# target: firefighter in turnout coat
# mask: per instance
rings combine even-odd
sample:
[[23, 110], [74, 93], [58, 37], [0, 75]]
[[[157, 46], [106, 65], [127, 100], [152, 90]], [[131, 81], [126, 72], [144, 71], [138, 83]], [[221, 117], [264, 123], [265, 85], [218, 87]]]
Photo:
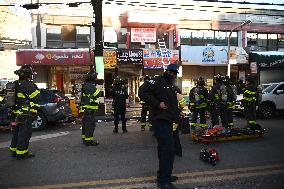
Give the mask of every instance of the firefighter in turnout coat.
[[83, 142], [86, 146], [96, 146], [100, 143], [94, 140], [94, 136], [93, 136], [95, 128], [95, 113], [98, 109], [98, 105], [99, 103], [98, 98], [100, 94], [100, 90], [96, 88], [96, 84], [95, 84], [97, 77], [97, 73], [92, 70], [85, 75], [85, 81], [83, 85], [82, 84], [81, 95], [80, 110], [78, 112], [83, 113], [82, 124], [82, 135], [81, 135]]
[[16, 125], [12, 127], [12, 139], [10, 149], [12, 152], [12, 157], [16, 157], [19, 160], [30, 158], [34, 157], [35, 155], [29, 152], [28, 148], [29, 146], [29, 141], [32, 135], [32, 123], [39, 107], [39, 103], [41, 102], [41, 97], [40, 92], [37, 87], [32, 81], [33, 71], [31, 65], [23, 65], [20, 69], [13, 72], [20, 77], [16, 82], [15, 87], [15, 105], [13, 111], [15, 118]]

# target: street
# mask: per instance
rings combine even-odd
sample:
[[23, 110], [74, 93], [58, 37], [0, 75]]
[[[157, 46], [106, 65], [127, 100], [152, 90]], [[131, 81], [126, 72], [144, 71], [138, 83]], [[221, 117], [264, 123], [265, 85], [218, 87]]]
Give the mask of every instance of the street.
[[[156, 145], [156, 141], [149, 130], [141, 132], [138, 120], [128, 120], [128, 133], [123, 134], [120, 127], [119, 134], [112, 134], [113, 122], [99, 122], [95, 131], [95, 138], [100, 142], [100, 146], [92, 147], [83, 146], [80, 136], [80, 125], [71, 123], [51, 126], [46, 130], [34, 132], [30, 145], [30, 149], [36, 156], [35, 158], [19, 161], [12, 158], [8, 150], [11, 134], [7, 132], [0, 132], [0, 189], [13, 188], [40, 189], [75, 188], [94, 188], [98, 189], [109, 188], [113, 189], [124, 188], [155, 188], [155, 181], [158, 164]], [[180, 188], [205, 189], [246, 188], [279, 189], [284, 188], [284, 152], [283, 148], [284, 124], [284, 115], [268, 120], [257, 120], [261, 125], [268, 130], [263, 138], [239, 141], [222, 142], [209, 144], [201, 144], [193, 142], [188, 134], [180, 136], [183, 149], [183, 157], [175, 157], [173, 174], [180, 178], [175, 184]], [[200, 160], [199, 155], [200, 150], [203, 146], [216, 148], [220, 155], [220, 160], [215, 167]], [[243, 126], [245, 122], [244, 118], [239, 116], [234, 119], [236, 126]]]

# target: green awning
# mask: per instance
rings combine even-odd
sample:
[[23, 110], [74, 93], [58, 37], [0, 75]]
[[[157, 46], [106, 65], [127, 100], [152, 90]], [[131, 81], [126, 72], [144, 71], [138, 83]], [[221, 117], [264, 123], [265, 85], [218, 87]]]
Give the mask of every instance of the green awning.
[[259, 68], [268, 68], [275, 67], [276, 68], [280, 67], [284, 67], [284, 52], [276, 51], [269, 51], [265, 52], [254, 52], [249, 54], [249, 58], [250, 62], [256, 62]]

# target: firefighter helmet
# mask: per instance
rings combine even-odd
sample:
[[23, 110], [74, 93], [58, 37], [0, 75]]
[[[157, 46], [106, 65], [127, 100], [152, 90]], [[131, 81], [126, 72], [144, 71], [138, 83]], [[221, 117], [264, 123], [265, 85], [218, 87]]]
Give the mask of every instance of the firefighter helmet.
[[93, 70], [89, 71], [87, 74], [86, 73], [84, 77], [85, 81], [96, 81], [97, 77], [97, 73]]
[[14, 71], [14, 73], [20, 77], [25, 77], [29, 78], [32, 77], [33, 73], [34, 75], [33, 69], [31, 65], [24, 65], [18, 70]]
[[205, 84], [204, 78], [200, 77], [198, 78], [196, 83], [198, 84], [196, 85], [202, 86], [206, 85]]
[[249, 82], [255, 82], [256, 80], [256, 76], [250, 75], [248, 75], [245, 80]]

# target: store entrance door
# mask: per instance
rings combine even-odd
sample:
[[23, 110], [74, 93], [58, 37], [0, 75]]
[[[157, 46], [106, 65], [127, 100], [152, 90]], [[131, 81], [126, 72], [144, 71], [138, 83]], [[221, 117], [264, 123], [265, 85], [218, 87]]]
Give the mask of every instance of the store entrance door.
[[63, 72], [61, 71], [56, 71], [56, 82], [57, 90], [64, 92], [64, 88], [63, 81], [64, 80], [63, 76]]

